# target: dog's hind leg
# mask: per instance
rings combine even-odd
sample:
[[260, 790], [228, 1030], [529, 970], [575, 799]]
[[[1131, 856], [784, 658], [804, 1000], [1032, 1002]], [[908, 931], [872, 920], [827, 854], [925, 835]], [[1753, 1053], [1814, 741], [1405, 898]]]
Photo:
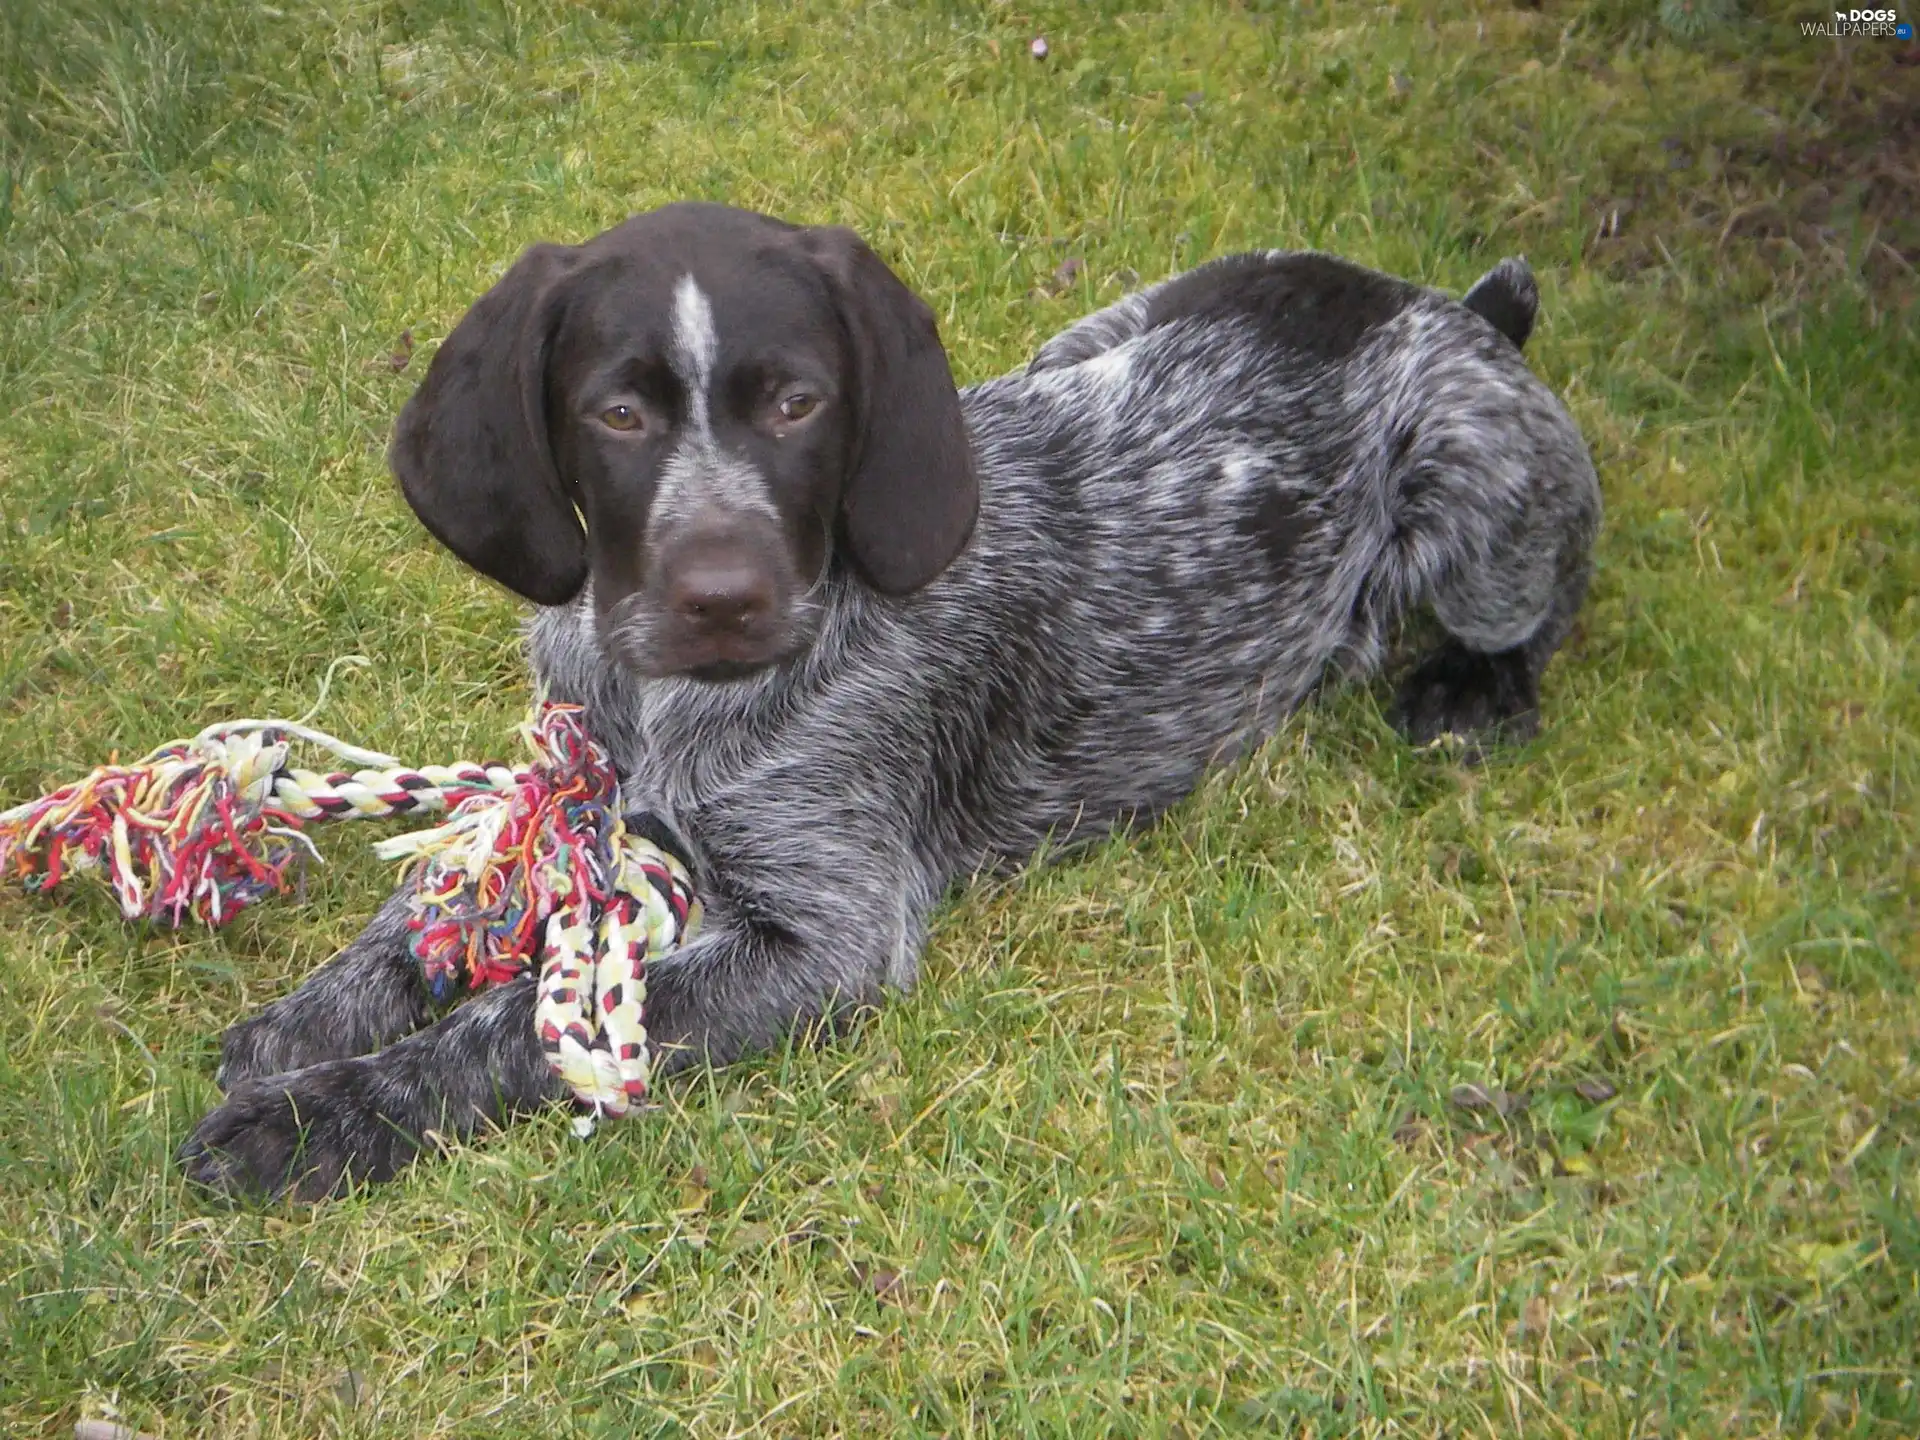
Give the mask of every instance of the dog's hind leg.
[[418, 963], [409, 951], [405, 894], [396, 894], [383, 905], [357, 938], [313, 973], [298, 989], [228, 1029], [215, 1082], [224, 1090], [253, 1079], [376, 1051], [423, 1026], [433, 1013]]
[[[1417, 745], [1451, 732], [1469, 740], [1526, 738], [1536, 730], [1540, 675], [1569, 632], [1587, 591], [1601, 508], [1599, 486], [1585, 445], [1565, 408], [1528, 371], [1483, 349], [1463, 349], [1424, 379], [1423, 413], [1436, 418], [1413, 428], [1391, 488], [1402, 600], [1429, 603], [1446, 636], [1403, 680], [1390, 718]], [[1531, 305], [1487, 302], [1495, 325], [1510, 340], [1524, 339]], [[1497, 271], [1472, 292], [1485, 298], [1504, 289]]]
[[1564, 639], [1583, 600], [1591, 570], [1586, 545], [1575, 542], [1556, 547], [1544, 560], [1550, 580], [1545, 605], [1532, 612], [1533, 629], [1517, 633], [1515, 598], [1537, 578], [1518, 570], [1456, 577], [1431, 596], [1433, 609], [1447, 635], [1403, 678], [1389, 718], [1412, 743], [1424, 744], [1450, 733], [1472, 742], [1527, 740], [1538, 728], [1539, 682], [1547, 663]]

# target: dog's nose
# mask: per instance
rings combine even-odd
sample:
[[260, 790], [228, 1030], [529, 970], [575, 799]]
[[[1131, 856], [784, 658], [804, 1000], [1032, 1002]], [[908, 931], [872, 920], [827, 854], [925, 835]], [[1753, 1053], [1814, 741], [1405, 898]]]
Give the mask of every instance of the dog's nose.
[[775, 604], [773, 581], [761, 568], [744, 563], [717, 561], [683, 567], [670, 583], [667, 599], [671, 609], [683, 618], [710, 629], [745, 628], [769, 613]]

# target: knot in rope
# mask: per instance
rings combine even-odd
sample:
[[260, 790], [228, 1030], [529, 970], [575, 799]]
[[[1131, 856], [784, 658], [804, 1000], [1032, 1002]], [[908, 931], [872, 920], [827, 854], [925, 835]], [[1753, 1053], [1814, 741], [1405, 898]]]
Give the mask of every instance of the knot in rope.
[[699, 921], [699, 911], [683, 861], [628, 829], [621, 815], [618, 777], [609, 755], [588, 735], [579, 706], [548, 704], [521, 730], [535, 757], [510, 793], [477, 795], [461, 804], [439, 828], [382, 841], [376, 853], [406, 860], [413, 950], [435, 999], [444, 1002], [461, 988], [504, 983], [539, 965], [536, 1029], [550, 1066], [583, 1104], [583, 1134], [600, 1115], [622, 1115], [645, 1098], [651, 1059], [643, 1019], [647, 959], [682, 944]]

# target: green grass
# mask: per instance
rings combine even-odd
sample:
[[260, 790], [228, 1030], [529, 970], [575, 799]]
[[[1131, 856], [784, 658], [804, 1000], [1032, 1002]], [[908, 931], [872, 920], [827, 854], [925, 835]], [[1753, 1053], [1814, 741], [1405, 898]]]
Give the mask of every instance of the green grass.
[[[1458, 291], [1504, 252], [1530, 255], [1546, 296], [1532, 355], [1591, 438], [1610, 509], [1590, 611], [1549, 678], [1542, 738], [1480, 770], [1397, 742], [1370, 692], [1333, 697], [1152, 831], [1057, 868], [962, 893], [937, 926], [922, 988], [841, 1045], [783, 1053], [672, 1089], [659, 1111], [577, 1143], [558, 1114], [474, 1144], [392, 1186], [312, 1209], [219, 1211], [183, 1187], [170, 1155], [211, 1099], [217, 1035], [347, 939], [386, 887], [361, 829], [322, 837], [332, 864], [220, 935], [132, 933], [100, 892], [0, 897], [0, 1432], [47, 1436], [109, 1414], [151, 1435], [1900, 1434], [1920, 1433], [1920, 954], [1914, 786], [1920, 770], [1920, 351], [1914, 337], [1920, 74], [1894, 44], [1803, 44], [1791, 13], [1629, 2], [1061, 6], [330, 0], [273, 9], [212, 0], [11, 0], [0, 12], [0, 796], [11, 801], [224, 716], [301, 713], [332, 658], [374, 658], [334, 688], [327, 728], [421, 760], [500, 754], [527, 699], [508, 602], [429, 545], [384, 476], [383, 436], [433, 344], [526, 243], [584, 237], [636, 208], [697, 195], [860, 228], [934, 305], [964, 380], [1016, 365], [1047, 333], [1140, 280], [1246, 245], [1318, 245]], [[1464, 1085], [1529, 1097], [1525, 1109], [1470, 1108]]]

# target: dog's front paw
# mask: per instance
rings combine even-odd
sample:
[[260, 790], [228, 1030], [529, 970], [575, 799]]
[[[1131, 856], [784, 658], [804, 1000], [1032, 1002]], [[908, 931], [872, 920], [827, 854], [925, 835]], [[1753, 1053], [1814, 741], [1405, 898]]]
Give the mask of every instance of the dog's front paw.
[[1493, 654], [1469, 650], [1450, 640], [1416, 666], [1403, 683], [1389, 719], [1413, 743], [1421, 746], [1450, 733], [1469, 742], [1469, 755], [1478, 756], [1483, 741], [1520, 741], [1532, 737], [1538, 726], [1536, 683], [1530, 662], [1521, 648]]
[[350, 1060], [328, 1063], [239, 1085], [202, 1120], [181, 1150], [180, 1160], [190, 1180], [226, 1197], [294, 1198], [309, 1202], [337, 1194], [352, 1180], [387, 1180], [413, 1158], [419, 1146], [410, 1133], [374, 1105], [367, 1062]]

